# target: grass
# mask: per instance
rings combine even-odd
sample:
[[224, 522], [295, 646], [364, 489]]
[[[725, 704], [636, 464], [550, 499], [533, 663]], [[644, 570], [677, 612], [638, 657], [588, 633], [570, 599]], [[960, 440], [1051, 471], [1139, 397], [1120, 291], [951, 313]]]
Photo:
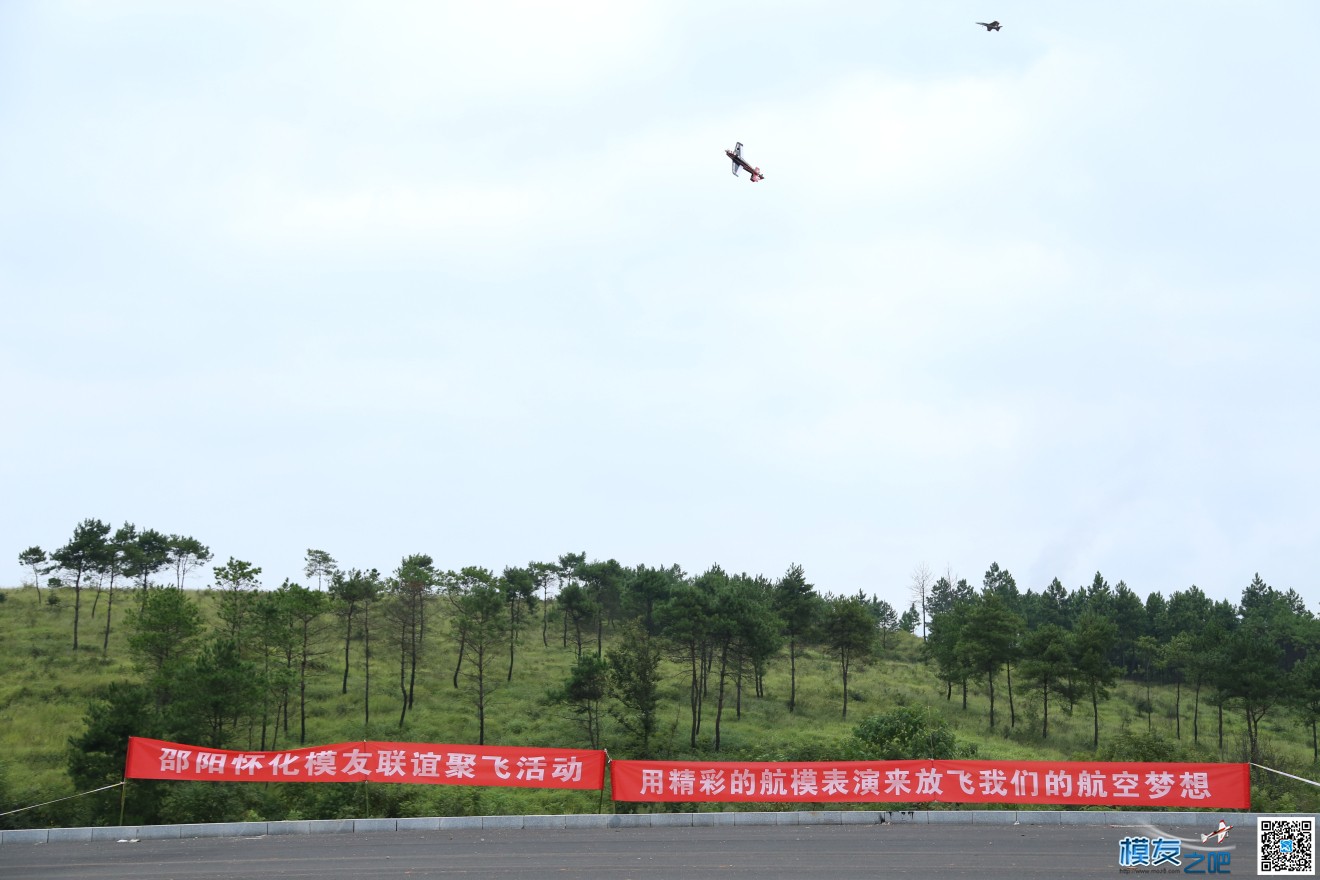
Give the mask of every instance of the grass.
[[[752, 754], [790, 759], [806, 754], [825, 758], [837, 753], [864, 717], [903, 705], [930, 706], [950, 724], [959, 742], [984, 759], [1093, 760], [1090, 702], [1079, 703], [1070, 714], [1052, 698], [1049, 739], [1041, 739], [1038, 700], [1016, 692], [1017, 725], [1010, 728], [1007, 690], [1002, 675], [996, 687], [998, 727], [988, 728], [988, 697], [978, 682], [971, 686], [966, 711], [956, 688], [951, 702], [922, 656], [919, 639], [900, 633], [881, 657], [856, 671], [851, 679], [848, 719], [841, 718], [842, 694], [836, 663], [820, 650], [809, 650], [799, 659], [797, 712], [788, 713], [789, 665], [782, 654], [767, 670], [764, 699], [754, 698], [748, 681], [738, 719], [729, 694], [721, 729], [722, 753], [713, 753], [714, 694], [705, 706], [697, 753], [689, 750], [689, 713], [686, 672], [673, 662], [662, 664], [660, 745], [665, 757], [708, 759]], [[137, 678], [124, 637], [130, 594], [116, 597], [116, 625], [103, 655], [104, 600], [93, 617], [90, 594], [85, 592], [80, 649], [72, 649], [72, 590], [43, 590], [41, 596], [58, 595], [59, 604], [38, 604], [34, 589], [0, 590], [0, 775], [0, 811], [75, 793], [66, 769], [69, 737], [81, 734], [87, 705], [99, 688], [115, 681]], [[308, 745], [365, 739], [452, 743], [475, 743], [478, 731], [473, 702], [451, 683], [456, 652], [443, 621], [433, 621], [413, 709], [400, 729], [397, 663], [380, 642], [373, 643], [371, 723], [364, 723], [362, 644], [354, 641], [348, 694], [341, 694], [343, 644], [338, 626], [329, 629], [318, 669], [308, 684]], [[497, 688], [487, 702], [487, 744], [584, 747], [583, 736], [566, 710], [545, 705], [544, 694], [564, 683], [573, 659], [572, 647], [563, 648], [552, 622], [549, 647], [542, 644], [539, 622], [521, 637], [512, 682], [505, 682], [506, 664], [497, 664]], [[600, 794], [533, 790], [469, 789], [444, 786], [374, 786], [368, 791], [338, 795], [298, 793], [291, 817], [318, 815], [458, 814], [596, 811]], [[1190, 760], [1244, 760], [1244, 728], [1237, 712], [1226, 712], [1224, 752], [1217, 749], [1215, 708], [1202, 702], [1200, 745], [1191, 741], [1192, 694], [1183, 689], [1181, 740], [1175, 740], [1174, 687], [1154, 686], [1152, 729]], [[1315, 777], [1307, 729], [1281, 707], [1261, 725], [1269, 757], [1282, 769]], [[1145, 733], [1145, 683], [1123, 681], [1100, 707], [1101, 749], [1122, 731]], [[1318, 809], [1320, 801], [1305, 784], [1267, 778], [1253, 788], [1257, 808]], [[618, 729], [607, 719], [604, 742], [613, 757], [630, 757]], [[296, 709], [289, 735], [279, 733], [278, 748], [298, 746]], [[195, 594], [214, 620], [214, 596]]]

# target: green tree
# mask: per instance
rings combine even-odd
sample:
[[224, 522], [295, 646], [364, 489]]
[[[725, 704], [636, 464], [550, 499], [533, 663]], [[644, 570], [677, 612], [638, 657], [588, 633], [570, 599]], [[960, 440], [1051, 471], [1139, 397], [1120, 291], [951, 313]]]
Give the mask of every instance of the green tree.
[[760, 698], [765, 696], [764, 681], [767, 665], [783, 646], [783, 625], [773, 606], [774, 584], [761, 576], [740, 575], [734, 578], [747, 593], [748, 601], [747, 613], [742, 618], [738, 637], [733, 644], [734, 664], [734, 677], [736, 692], [736, 717], [741, 719], [743, 685], [745, 674], [750, 668], [755, 684], [755, 695]]
[[949, 725], [928, 707], [900, 706], [886, 713], [868, 716], [854, 730], [853, 738], [861, 744], [861, 751], [865, 759], [889, 761], [926, 759], [943, 760], [956, 758], [956, 739]]
[[[399, 657], [399, 686], [401, 695], [400, 730], [403, 726], [407, 712], [413, 708], [417, 673], [424, 650], [426, 617], [428, 601], [439, 578], [431, 557], [425, 554], [413, 554], [404, 558], [389, 582], [388, 589], [392, 602], [386, 607]], [[460, 665], [462, 656], [460, 647]]]
[[1107, 699], [1109, 688], [1113, 686], [1117, 676], [1117, 670], [1109, 659], [1117, 636], [1115, 623], [1097, 611], [1089, 609], [1082, 614], [1072, 635], [1071, 665], [1076, 671], [1079, 682], [1090, 695], [1093, 714], [1093, 748], [1099, 748], [1099, 727], [1098, 704], [1101, 699]]
[[657, 729], [661, 651], [659, 646], [647, 633], [644, 627], [634, 622], [623, 625], [616, 647], [607, 652], [609, 691], [613, 703], [610, 713], [631, 739], [631, 746], [636, 757], [640, 759], [652, 758], [652, 742]]
[[292, 626], [293, 636], [292, 640], [293, 650], [289, 664], [295, 670], [299, 693], [299, 745], [306, 745], [307, 688], [308, 676], [324, 653], [323, 639], [327, 631], [324, 617], [327, 606], [325, 594], [305, 588], [287, 580], [275, 594]]
[[333, 581], [333, 577], [338, 571], [337, 561], [326, 551], [308, 548], [305, 557], [304, 574], [309, 580], [315, 578], [317, 591], [323, 591], [327, 580]]
[[75, 605], [73, 629], [73, 647], [76, 652], [79, 646], [79, 622], [81, 606], [81, 593], [84, 577], [100, 565], [106, 554], [106, 542], [111, 526], [96, 519], [85, 519], [75, 528], [72, 538], [62, 547], [51, 553], [51, 559], [64, 572], [72, 576], [75, 595]]
[[215, 585], [220, 592], [219, 605], [219, 614], [225, 626], [224, 634], [243, 650], [243, 644], [249, 637], [248, 631], [253, 613], [256, 594], [261, 585], [259, 578], [263, 570], [243, 560], [238, 560], [231, 556], [225, 565], [214, 568]]
[[502, 576], [497, 583], [508, 614], [507, 627], [509, 639], [509, 662], [506, 681], [512, 681], [517, 641], [530, 615], [534, 613], [536, 606], [536, 581], [533, 571], [528, 568], [506, 567]]
[[[152, 689], [145, 685], [131, 682], [115, 682], [97, 691], [87, 706], [83, 731], [68, 739], [67, 764], [69, 776], [79, 791], [88, 791], [123, 781], [129, 740], [133, 736], [163, 739], [169, 737], [154, 704]], [[135, 824], [152, 824], [160, 821], [159, 806], [161, 786], [135, 786], [124, 791], [125, 821]], [[103, 816], [109, 813], [121, 793], [113, 791], [100, 795]]]
[[1260, 721], [1285, 695], [1284, 687], [1288, 680], [1282, 664], [1284, 652], [1267, 622], [1248, 617], [1225, 641], [1225, 664], [1220, 668], [1221, 688], [1226, 696], [1240, 703], [1246, 724], [1250, 751], [1250, 761], [1260, 761]]
[[[368, 571], [353, 569], [347, 572], [335, 571], [331, 578], [330, 594], [334, 611], [344, 623], [344, 666], [341, 693], [347, 695], [350, 667], [350, 652], [355, 617], [360, 613], [366, 615], [372, 602], [379, 597], [382, 589], [379, 574], [375, 569]], [[364, 624], [364, 639], [369, 631]]]
[[1181, 689], [1191, 670], [1195, 669], [1196, 657], [1194, 635], [1189, 632], [1178, 632], [1159, 648], [1158, 664], [1170, 675], [1175, 685], [1175, 737], [1181, 740]]
[[1193, 686], [1193, 741], [1199, 744], [1199, 713], [1202, 687], [1210, 681], [1212, 672], [1217, 668], [1215, 653], [1221, 645], [1228, 628], [1236, 622], [1236, 615], [1230, 611], [1229, 619], [1219, 617], [1214, 603], [1194, 585], [1187, 590], [1174, 592], [1168, 600], [1165, 617], [1167, 627], [1175, 640], [1183, 635], [1184, 639], [1179, 648], [1181, 664], [1185, 676]]
[[19, 553], [18, 560], [21, 565], [32, 568], [33, 574], [33, 584], [37, 594], [38, 605], [41, 601], [40, 584], [40, 576], [45, 572], [48, 559], [46, 552], [39, 546], [35, 545]]
[[260, 671], [262, 710], [260, 714], [260, 749], [275, 748], [282, 728], [286, 737], [290, 735], [290, 703], [296, 679], [295, 664], [297, 637], [287, 593], [287, 579], [280, 590], [256, 593], [251, 604], [247, 651]]
[[128, 620], [128, 641], [130, 652], [153, 690], [157, 706], [165, 706], [172, 698], [177, 668], [193, 656], [199, 636], [203, 633], [202, 612], [182, 589], [170, 588], [151, 592], [135, 613], [130, 610]]
[[548, 702], [554, 705], [563, 705], [569, 708], [592, 749], [601, 748], [601, 715], [602, 705], [608, 693], [609, 681], [609, 666], [607, 661], [590, 654], [577, 656], [568, 678], [561, 687], [548, 695]]
[[960, 645], [969, 667], [976, 672], [984, 675], [988, 686], [990, 727], [994, 729], [996, 701], [995, 680], [999, 670], [1015, 660], [1017, 648], [1017, 635], [1021, 627], [1021, 621], [1010, 609], [1000, 590], [986, 588], [978, 602], [972, 605], [959, 638]]
[[899, 617], [890, 603], [884, 600], [877, 599], [874, 604], [877, 631], [880, 635], [880, 646], [882, 650], [887, 650], [890, 636], [899, 631]]
[[581, 585], [575, 581], [569, 581], [560, 587], [556, 603], [564, 617], [565, 627], [565, 645], [567, 645], [567, 635], [570, 622], [574, 636], [575, 655], [580, 656], [583, 650], [584, 640], [584, 630], [592, 624], [600, 615], [600, 609]]
[[1051, 692], [1057, 692], [1061, 681], [1066, 675], [1069, 662], [1068, 634], [1060, 625], [1049, 623], [1029, 632], [1024, 639], [1020, 669], [1028, 689], [1040, 694], [1042, 703], [1042, 739], [1048, 738], [1049, 709]]
[[253, 663], [244, 659], [238, 645], [232, 640], [222, 637], [205, 645], [197, 658], [183, 667], [177, 680], [173, 700], [167, 708], [168, 726], [187, 742], [211, 748], [224, 748], [241, 743], [236, 737], [248, 721], [258, 716], [262, 709], [262, 687], [260, 672]]
[[1117, 633], [1112, 660], [1121, 666], [1126, 674], [1130, 675], [1136, 672], [1144, 656], [1138, 647], [1138, 640], [1146, 629], [1146, 612], [1142, 600], [1121, 580], [1115, 588], [1109, 616], [1116, 625]]
[[453, 595], [454, 611], [452, 622], [455, 634], [466, 656], [466, 665], [460, 664], [461, 674], [477, 715], [479, 745], [485, 743], [487, 712], [490, 698], [499, 685], [493, 673], [495, 660], [508, 638], [505, 602], [495, 576], [485, 569], [470, 567], [461, 570], [462, 589]]
[[141, 530], [134, 529], [131, 541], [127, 542], [124, 547], [123, 571], [126, 577], [137, 582], [143, 597], [148, 589], [151, 576], [170, 565], [170, 547], [169, 538], [160, 532], [150, 528]]
[[1313, 753], [1313, 762], [1320, 763], [1320, 739], [1317, 729], [1320, 718], [1320, 653], [1311, 653], [1296, 664], [1290, 671], [1286, 690], [1289, 695], [1292, 707], [1309, 729]]
[[925, 647], [926, 655], [935, 662], [938, 676], [945, 683], [946, 699], [951, 701], [953, 685], [960, 685], [962, 693], [962, 708], [966, 710], [968, 701], [968, 680], [974, 671], [969, 662], [962, 634], [968, 618], [978, 600], [964, 579], [954, 588], [946, 578], [939, 578], [932, 589], [930, 629]]
[[174, 568], [177, 588], [184, 589], [187, 575], [197, 568], [210, 562], [214, 558], [211, 550], [194, 537], [171, 534], [167, 540], [167, 564]]
[[1017, 613], [1020, 600], [1020, 594], [1015, 579], [1007, 569], [1001, 569], [997, 562], [993, 562], [983, 577], [983, 591], [996, 594], [1005, 608], [1011, 613]]
[[[919, 613], [914, 603], [903, 614], [898, 620], [897, 627], [900, 631], [910, 634], [915, 634], [915, 630], [919, 623], [920, 619]], [[926, 635], [923, 632], [923, 641]]]
[[1154, 637], [1147, 635], [1142, 635], [1136, 639], [1133, 649], [1139, 663], [1145, 670], [1146, 695], [1144, 704], [1148, 718], [1148, 730], [1153, 730], [1153, 706], [1152, 681], [1154, 668], [1161, 654], [1161, 647]]
[[[672, 592], [668, 600], [656, 609], [659, 628], [675, 662], [683, 665], [688, 683], [690, 722], [689, 747], [695, 750], [702, 722], [705, 674], [710, 641], [713, 612], [713, 591], [698, 583], [681, 584]], [[707, 572], [703, 585], [711, 585], [723, 574], [716, 566], [712, 572]]]
[[558, 585], [558, 568], [554, 563], [530, 562], [527, 569], [531, 573], [536, 589], [541, 590], [542, 628], [543, 647], [549, 647], [548, 636], [549, 610], [549, 589], [552, 584]]
[[875, 634], [874, 619], [862, 602], [855, 597], [833, 597], [826, 601], [826, 609], [822, 628], [825, 642], [839, 664], [843, 691], [842, 717], [846, 719], [849, 697], [849, 683], [851, 673], [874, 654]]
[[[108, 657], [109, 638], [111, 632], [116, 579], [123, 573], [129, 550], [136, 536], [135, 530], [131, 523], [118, 528], [105, 545], [104, 552], [97, 561], [96, 569], [106, 587], [107, 605], [103, 641], [103, 657]], [[93, 618], [96, 613], [96, 602], [93, 602]]]
[[625, 573], [621, 565], [612, 558], [603, 562], [597, 561], [577, 566], [576, 576], [597, 610], [596, 621], [597, 656], [602, 656], [604, 624], [607, 615], [612, 621], [615, 613], [620, 610]]
[[775, 610], [783, 624], [783, 633], [788, 642], [790, 666], [790, 692], [788, 707], [790, 714], [796, 711], [796, 662], [808, 635], [812, 630], [820, 615], [821, 601], [812, 584], [806, 582], [802, 565], [792, 564], [775, 586]]
[[682, 571], [677, 565], [669, 568], [650, 568], [644, 565], [639, 565], [628, 573], [623, 583], [623, 608], [625, 613], [641, 619], [649, 634], [656, 635], [655, 611], [658, 606], [668, 599], [674, 589], [685, 580]]
[[721, 728], [728, 682], [736, 673], [739, 658], [744, 655], [747, 642], [756, 637], [750, 630], [753, 620], [754, 597], [752, 588], [746, 578], [718, 578], [710, 599], [709, 637], [712, 662], [718, 665], [716, 680], [716, 712], [714, 728], [714, 750], [718, 752], [721, 747]]

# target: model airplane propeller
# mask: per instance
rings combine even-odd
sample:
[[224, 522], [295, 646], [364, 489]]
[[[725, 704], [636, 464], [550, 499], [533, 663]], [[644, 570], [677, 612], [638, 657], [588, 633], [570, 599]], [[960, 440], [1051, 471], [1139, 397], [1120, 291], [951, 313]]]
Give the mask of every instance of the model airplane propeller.
[[998, 31], [1002, 28], [1000, 24], [997, 20], [988, 23], [984, 22], [977, 22], [975, 23], [986, 28], [987, 32], [994, 31]]
[[754, 167], [742, 158], [742, 149], [743, 145], [739, 141], [733, 150], [726, 150], [725, 152], [732, 162], [732, 174], [737, 177], [740, 168], [747, 170], [751, 175], [751, 182], [755, 183], [760, 180], [764, 179], [765, 175], [761, 173], [759, 168]]

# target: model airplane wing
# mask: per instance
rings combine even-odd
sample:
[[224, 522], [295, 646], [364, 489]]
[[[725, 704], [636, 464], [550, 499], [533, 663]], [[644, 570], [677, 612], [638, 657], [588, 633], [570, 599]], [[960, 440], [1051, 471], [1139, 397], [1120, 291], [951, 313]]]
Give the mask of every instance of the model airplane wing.
[[726, 156], [730, 158], [732, 165], [732, 172], [734, 176], [738, 176], [740, 168], [748, 171], [751, 175], [752, 182], [757, 182], [765, 177], [760, 170], [752, 165], [742, 157], [742, 143], [738, 142], [733, 150], [725, 150]]

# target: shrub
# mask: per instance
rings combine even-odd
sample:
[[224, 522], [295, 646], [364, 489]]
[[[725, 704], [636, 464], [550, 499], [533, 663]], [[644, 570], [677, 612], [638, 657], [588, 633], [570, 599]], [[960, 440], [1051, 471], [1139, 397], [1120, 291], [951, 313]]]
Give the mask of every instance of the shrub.
[[885, 760], [922, 759], [949, 759], [955, 757], [957, 746], [954, 734], [948, 724], [926, 707], [902, 706], [883, 714], [868, 716], [855, 729], [854, 736], [861, 746], [860, 751], [869, 758]]

